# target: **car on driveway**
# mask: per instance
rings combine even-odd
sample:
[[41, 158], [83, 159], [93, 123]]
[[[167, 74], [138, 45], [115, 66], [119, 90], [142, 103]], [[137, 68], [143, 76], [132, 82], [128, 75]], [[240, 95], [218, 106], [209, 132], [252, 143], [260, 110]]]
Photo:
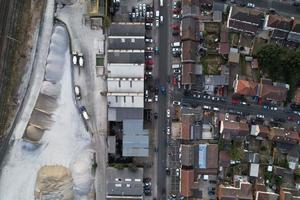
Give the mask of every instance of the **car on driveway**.
[[170, 109], [167, 109], [167, 118], [170, 118]]
[[173, 101], [172, 103], [173, 105], [177, 105], [180, 106], [181, 104], [181, 102], [179, 101]]

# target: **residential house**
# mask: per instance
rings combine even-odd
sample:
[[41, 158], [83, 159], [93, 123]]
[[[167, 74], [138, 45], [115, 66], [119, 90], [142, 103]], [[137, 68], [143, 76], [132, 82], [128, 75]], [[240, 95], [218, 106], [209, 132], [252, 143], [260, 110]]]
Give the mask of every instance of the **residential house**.
[[258, 30], [263, 28], [264, 18], [264, 13], [255, 9], [251, 9], [234, 6], [231, 6], [230, 9], [228, 18], [227, 23], [227, 27], [231, 30], [249, 34], [254, 35], [258, 32]]
[[268, 140], [270, 132], [270, 128], [268, 126], [262, 125], [251, 125], [251, 135], [255, 137], [257, 138], [255, 139], [262, 140]]
[[199, 29], [199, 21], [194, 18], [190, 17], [186, 17], [181, 20], [181, 40], [183, 41], [188, 40], [197, 41], [201, 38], [198, 37], [200, 37], [198, 33]]
[[204, 91], [208, 92], [206, 93], [214, 94], [215, 89], [217, 89], [217, 91], [222, 91], [223, 93], [223, 88], [227, 86], [228, 86], [229, 82], [229, 76], [228, 74], [224, 74], [222, 75], [205, 75], [204, 80], [205, 78], [204, 82], [205, 84]]
[[287, 160], [289, 163], [289, 167], [292, 169], [296, 169], [298, 166], [300, 155], [300, 146], [298, 145], [294, 145], [288, 152], [287, 156]]
[[193, 82], [193, 76], [195, 69], [195, 63], [183, 63], [182, 66], [182, 85], [191, 85]]
[[195, 163], [195, 146], [188, 144], [189, 145], [183, 144], [182, 143], [180, 147], [181, 155], [181, 162], [182, 166], [190, 167], [194, 167]]
[[261, 191], [257, 191], [255, 194], [255, 200], [280, 200], [279, 198], [279, 194], [272, 192]]
[[291, 20], [286, 17], [282, 16], [278, 14], [274, 14], [270, 15], [266, 15], [266, 18], [264, 26], [264, 30], [268, 30], [271, 31], [271, 38], [275, 40], [286, 40], [289, 33], [292, 27]]
[[242, 80], [235, 80], [233, 84], [234, 84], [234, 92], [237, 94], [252, 97], [257, 97], [262, 101], [272, 101], [281, 102], [285, 101], [287, 96], [287, 92], [289, 87], [287, 84], [279, 84], [275, 83], [271, 84], [261, 83], [263, 82], [257, 83], [252, 81]]
[[117, 199], [130, 199], [134, 200], [143, 199], [143, 168], [138, 168], [134, 171], [127, 169], [129, 168], [120, 169], [122, 170], [111, 167], [106, 168], [106, 199], [110, 200]]
[[181, 62], [184, 63], [196, 63], [197, 57], [197, 43], [191, 40], [184, 40], [186, 41], [182, 41], [182, 51]]
[[210, 175], [216, 175], [218, 171], [218, 145], [216, 144], [200, 144], [195, 146], [195, 172], [196, 170], [197, 174]]
[[292, 28], [288, 35], [287, 40], [290, 42], [292, 42], [296, 44], [296, 46], [299, 46], [300, 42], [300, 21], [298, 20], [293, 19], [295, 18], [291, 18]]
[[219, 185], [217, 193], [217, 198], [220, 200], [253, 200], [253, 193], [252, 184], [247, 181], [237, 181], [234, 186], [228, 186], [222, 185], [224, 184]]
[[274, 142], [288, 144], [294, 145], [299, 143], [299, 132], [289, 131], [283, 128], [273, 127], [270, 130], [270, 139], [274, 141]]
[[181, 181], [180, 188], [180, 192], [183, 196], [187, 198], [193, 196], [193, 185], [195, 181], [194, 180], [194, 170], [192, 169], [186, 170], [188, 169], [181, 169], [181, 176], [180, 183]]
[[219, 54], [223, 55], [227, 55], [229, 54], [229, 50], [228, 35], [228, 31], [226, 27], [222, 27], [220, 35], [219, 51]]
[[192, 113], [183, 113], [181, 116], [181, 139], [184, 140], [194, 140], [198, 138], [199, 138], [200, 132], [201, 131], [198, 131], [194, 132], [194, 127], [193, 125], [196, 121], [196, 115]]
[[300, 88], [296, 88], [298, 89], [296, 91], [293, 99], [292, 102], [297, 105], [300, 105]]
[[199, 0], [182, 0], [182, 17], [183, 19], [188, 17], [191, 18], [196, 18], [200, 13], [199, 7], [200, 3], [200, 1]]
[[280, 200], [299, 200], [300, 198], [300, 191], [298, 189], [294, 189], [281, 187], [279, 192], [280, 198]]
[[221, 121], [220, 124], [220, 133], [223, 139], [226, 140], [244, 140], [250, 133], [249, 127], [247, 123], [243, 123], [230, 121]]

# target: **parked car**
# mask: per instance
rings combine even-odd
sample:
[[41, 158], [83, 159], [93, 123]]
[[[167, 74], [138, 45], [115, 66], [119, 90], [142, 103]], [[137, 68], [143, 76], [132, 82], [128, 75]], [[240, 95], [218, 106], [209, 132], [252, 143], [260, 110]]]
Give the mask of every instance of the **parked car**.
[[155, 23], [156, 27], [159, 27], [159, 19], [156, 19]]
[[72, 54], [72, 60], [74, 65], [76, 65], [78, 61], [77, 62], [78, 58], [78, 55], [76, 51], [73, 51]]
[[246, 7], [251, 8], [255, 8], [255, 4], [251, 3], [247, 3]]
[[154, 119], [157, 119], [158, 117], [158, 113], [154, 113]]
[[173, 30], [179, 30], [180, 28], [181, 27], [177, 24], [172, 24], [171, 26]]
[[170, 109], [167, 109], [167, 118], [170, 118]]
[[147, 38], [145, 38], [145, 43], [152, 43], [153, 41], [153, 39]]
[[256, 117], [259, 118], [264, 119], [264, 115], [260, 114], [257, 114]]
[[81, 98], [81, 94], [80, 87], [77, 85], [74, 86], [74, 91], [76, 100], [80, 100]]
[[78, 55], [78, 65], [81, 67], [85, 66], [84, 65], [84, 60], [83, 55], [84, 54], [80, 53]]
[[182, 16], [178, 14], [174, 14], [172, 15], [173, 19], [180, 19], [181, 17]]
[[163, 16], [161, 14], [160, 18], [160, 22], [162, 25], [163, 21]]
[[155, 102], [158, 102], [158, 95], [156, 95], [154, 96]]
[[178, 167], [176, 170], [176, 176], [179, 177], [180, 175], [180, 169]]
[[181, 104], [181, 102], [179, 101], [173, 101], [172, 103], [173, 105], [177, 105], [180, 106]]
[[146, 60], [145, 63], [147, 65], [153, 65], [154, 63], [154, 61], [150, 59], [148, 60]]
[[169, 135], [171, 134], [171, 130], [169, 126], [166, 128], [166, 134]]
[[173, 73], [181, 73], [181, 69], [175, 69], [174, 68]]
[[174, 36], [178, 36], [180, 34], [179, 31], [172, 31], [172, 35]]
[[82, 106], [79, 108], [82, 115], [85, 120], [89, 120], [89, 116], [87, 112], [85, 107], [83, 106]]

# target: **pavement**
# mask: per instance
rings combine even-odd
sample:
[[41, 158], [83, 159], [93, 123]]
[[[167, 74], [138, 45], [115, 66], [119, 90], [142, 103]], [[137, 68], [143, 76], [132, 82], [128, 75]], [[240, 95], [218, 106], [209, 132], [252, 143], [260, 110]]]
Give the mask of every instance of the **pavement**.
[[[268, 10], [271, 8], [275, 9], [279, 14], [291, 17], [295, 17], [300, 19], [300, 6], [296, 7], [297, 6], [293, 6], [293, 1], [289, 0], [285, 1], [275, 0], [236, 0], [237, 3], [243, 2], [246, 3], [254, 3], [256, 7], [256, 9], [267, 10]], [[224, 2], [223, 0], [216, 0], [218, 2], [231, 4], [229, 0]]]
[[107, 155], [107, 98], [99, 93], [108, 91], [107, 90], [106, 80], [102, 77], [96, 75], [96, 54], [104, 52], [104, 47], [105, 37], [103, 32], [101, 29], [97, 30], [92, 30], [89, 25], [84, 24], [83, 15], [86, 11], [86, 1], [76, 1], [72, 6], [66, 6], [57, 9], [57, 17], [66, 24], [70, 34], [71, 40], [72, 51], [75, 51], [83, 53], [84, 59], [84, 68], [79, 68], [78, 66], [74, 66], [74, 70], [73, 74], [74, 78], [74, 84], [79, 85], [81, 89], [82, 100], [78, 103], [85, 106], [90, 117], [90, 119], [87, 123], [88, 130], [93, 136], [93, 142], [96, 155], [97, 168], [96, 169], [95, 188], [97, 200], [104, 200], [106, 192], [106, 184], [105, 179], [106, 175]]

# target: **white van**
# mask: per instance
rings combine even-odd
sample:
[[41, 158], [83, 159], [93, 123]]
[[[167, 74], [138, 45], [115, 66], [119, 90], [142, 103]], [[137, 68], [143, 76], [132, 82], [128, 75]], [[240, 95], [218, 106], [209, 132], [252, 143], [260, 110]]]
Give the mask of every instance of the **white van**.
[[159, 11], [158, 9], [155, 13], [155, 14], [156, 19], [160, 20], [159, 19], [160, 14]]
[[163, 4], [163, 0], [160, 0], [160, 5], [162, 8]]
[[172, 64], [172, 69], [176, 69], [181, 68], [181, 65], [179, 64]]
[[179, 42], [173, 42], [175, 43], [171, 43], [171, 45], [173, 48], [176, 47], [180, 47], [181, 45], [181, 43]]

